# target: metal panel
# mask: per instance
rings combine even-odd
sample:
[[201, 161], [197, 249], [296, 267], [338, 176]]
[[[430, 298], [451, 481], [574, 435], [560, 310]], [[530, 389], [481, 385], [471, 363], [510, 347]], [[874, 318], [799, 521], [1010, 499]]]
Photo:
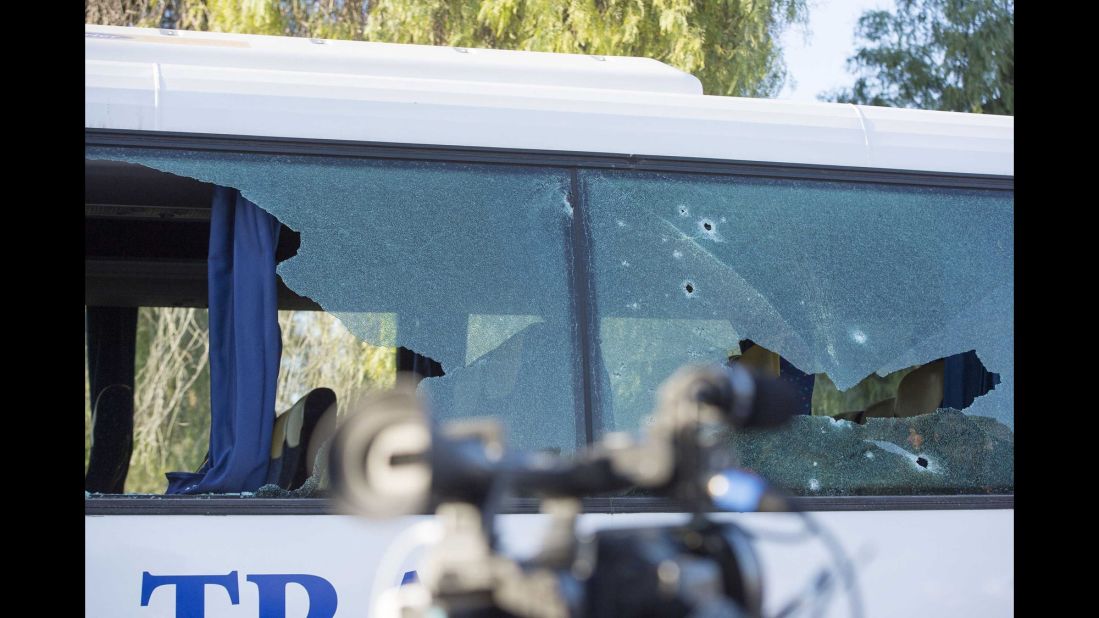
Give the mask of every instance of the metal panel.
[[454, 49], [353, 42], [314, 45], [305, 40], [204, 33], [161, 34], [156, 31], [86, 26], [85, 127], [97, 128], [425, 144], [730, 160], [1008, 175], [1013, 175], [1014, 117], [860, 107], [847, 104], [812, 103], [699, 95], [694, 78], [652, 60], [477, 50], [456, 54]]

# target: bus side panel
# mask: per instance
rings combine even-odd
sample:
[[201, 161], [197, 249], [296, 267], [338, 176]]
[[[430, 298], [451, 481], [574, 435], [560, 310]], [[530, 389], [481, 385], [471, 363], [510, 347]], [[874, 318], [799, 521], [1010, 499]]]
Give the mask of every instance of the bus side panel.
[[[415, 545], [429, 533], [431, 517], [412, 517], [376, 522], [344, 516], [85, 516], [85, 616], [176, 617], [176, 594], [181, 581], [170, 577], [205, 576], [215, 582], [203, 586], [205, 617], [259, 617], [259, 586], [284, 581], [286, 616], [306, 616], [310, 602], [327, 606], [327, 587], [336, 594], [335, 616], [367, 616], [373, 593], [400, 582], [422, 554]], [[815, 513], [815, 517], [837, 537], [856, 565], [864, 615], [924, 618], [928, 616], [1005, 616], [1014, 614], [1014, 510], [948, 511], [876, 511]], [[717, 518], [738, 523], [759, 536], [757, 547], [762, 565], [767, 613], [774, 613], [810, 585], [811, 580], [831, 561], [820, 541], [782, 542], [781, 536], [798, 532], [802, 524], [791, 516], [766, 514], [722, 515]], [[507, 515], [498, 519], [502, 539], [508, 550], [520, 555], [534, 552], [548, 520], [539, 515]], [[676, 524], [686, 520], [683, 514], [583, 515], [578, 530]], [[840, 587], [832, 593], [825, 616], [850, 616], [846, 595]], [[235, 572], [235, 592], [224, 586]], [[282, 580], [254, 576], [284, 575]]]

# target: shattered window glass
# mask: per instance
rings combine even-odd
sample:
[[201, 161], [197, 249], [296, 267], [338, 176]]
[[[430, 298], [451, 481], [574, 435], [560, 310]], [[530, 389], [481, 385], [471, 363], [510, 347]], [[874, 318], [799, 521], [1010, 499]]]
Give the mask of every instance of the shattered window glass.
[[302, 236], [297, 255], [279, 265], [278, 272], [287, 286], [338, 317], [354, 335], [377, 346], [402, 346], [440, 362], [446, 375], [423, 380], [420, 387], [438, 419], [495, 415], [504, 422], [509, 443], [519, 448], [572, 450], [584, 440], [578, 381], [580, 363], [570, 291], [572, 211], [567, 200], [570, 176], [563, 170], [418, 162], [367, 161], [362, 159], [88, 147], [87, 158], [125, 161], [235, 189]]
[[[591, 233], [597, 335], [598, 420], [602, 431], [631, 430], [644, 423], [658, 385], [682, 363], [723, 363], [741, 355], [740, 342], [750, 340], [808, 379], [812, 391], [804, 414], [778, 432], [746, 432], [728, 436], [742, 463], [794, 492], [803, 494], [997, 492], [1013, 490], [1013, 197], [1011, 192], [830, 182], [587, 170], [581, 177]], [[947, 392], [954, 372], [941, 370], [971, 352], [991, 377], [991, 390], [976, 398], [962, 411], [932, 407], [933, 413], [908, 415], [901, 404], [909, 394], [925, 395], [937, 376], [945, 375]], [[843, 420], [859, 410], [861, 422]]]
[[[799, 386], [805, 410], [778, 432], [740, 432], [726, 436], [741, 463], [796, 493], [820, 495], [1013, 491], [1013, 199], [1012, 192], [746, 177], [579, 170], [583, 220], [569, 206], [570, 172], [562, 169], [325, 157], [92, 147], [86, 157], [130, 162], [236, 189], [302, 236], [298, 254], [277, 267], [286, 285], [339, 318], [359, 338], [378, 346], [401, 346], [441, 363], [445, 376], [424, 379], [419, 386], [439, 420], [492, 415], [503, 421], [510, 446], [569, 452], [585, 442], [579, 337], [591, 342], [593, 436], [643, 428], [659, 384], [684, 363], [749, 362]], [[592, 332], [579, 334], [574, 310], [576, 266], [588, 266]], [[590, 264], [573, 264], [573, 226], [583, 223], [588, 232]], [[960, 371], [978, 374], [984, 386], [977, 391], [956, 383]]]

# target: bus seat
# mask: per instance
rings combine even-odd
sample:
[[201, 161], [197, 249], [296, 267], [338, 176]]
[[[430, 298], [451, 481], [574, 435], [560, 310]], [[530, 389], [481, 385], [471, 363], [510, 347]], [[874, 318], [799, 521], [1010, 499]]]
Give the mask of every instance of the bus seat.
[[863, 411], [846, 413], [835, 417], [864, 424], [866, 418], [904, 418], [931, 413], [940, 407], [944, 391], [944, 360], [940, 359], [921, 366], [905, 375], [898, 384], [896, 396], [884, 399], [869, 406]]
[[874, 417], [881, 418], [890, 418], [895, 416], [894, 410], [896, 399], [895, 397], [891, 397], [868, 406], [862, 416], [862, 418]]
[[762, 375], [777, 378], [780, 374], [780, 358], [778, 354], [770, 351], [763, 347], [750, 342], [741, 341], [741, 347], [742, 353], [735, 360], [739, 363], [752, 369]]
[[91, 406], [91, 444], [85, 480], [85, 490], [94, 493], [123, 493], [133, 450], [135, 363], [138, 308], [132, 307], [87, 306], [85, 310], [85, 327], [88, 385], [88, 396]]
[[315, 454], [320, 442], [324, 439], [323, 431], [330, 431], [337, 402], [335, 392], [328, 388], [315, 388], [289, 408], [278, 414], [273, 427], [271, 453], [267, 476], [267, 484], [273, 484], [287, 490], [299, 487], [312, 473]]
[[944, 392], [944, 360], [940, 359], [924, 365], [904, 376], [898, 386], [896, 399], [894, 407], [894, 416], [902, 418], [916, 416], [933, 412], [940, 407]]

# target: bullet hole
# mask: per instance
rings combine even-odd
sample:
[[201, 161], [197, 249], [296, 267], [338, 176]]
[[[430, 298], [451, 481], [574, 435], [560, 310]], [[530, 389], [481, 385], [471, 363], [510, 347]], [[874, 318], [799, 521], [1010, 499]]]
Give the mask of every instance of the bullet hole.
[[921, 466], [921, 467], [926, 468], [928, 467], [929, 463], [927, 459], [921, 456], [917, 458], [916, 463]]
[[684, 288], [687, 295], [692, 295], [695, 290], [694, 284], [692, 282], [688, 281], [684, 283]]
[[703, 223], [703, 226], [706, 231], [712, 231], [713, 227], [711, 223], [707, 222]]
[[686, 207], [681, 205], [679, 208], [679, 215], [685, 217], [689, 215], [689, 211]]

